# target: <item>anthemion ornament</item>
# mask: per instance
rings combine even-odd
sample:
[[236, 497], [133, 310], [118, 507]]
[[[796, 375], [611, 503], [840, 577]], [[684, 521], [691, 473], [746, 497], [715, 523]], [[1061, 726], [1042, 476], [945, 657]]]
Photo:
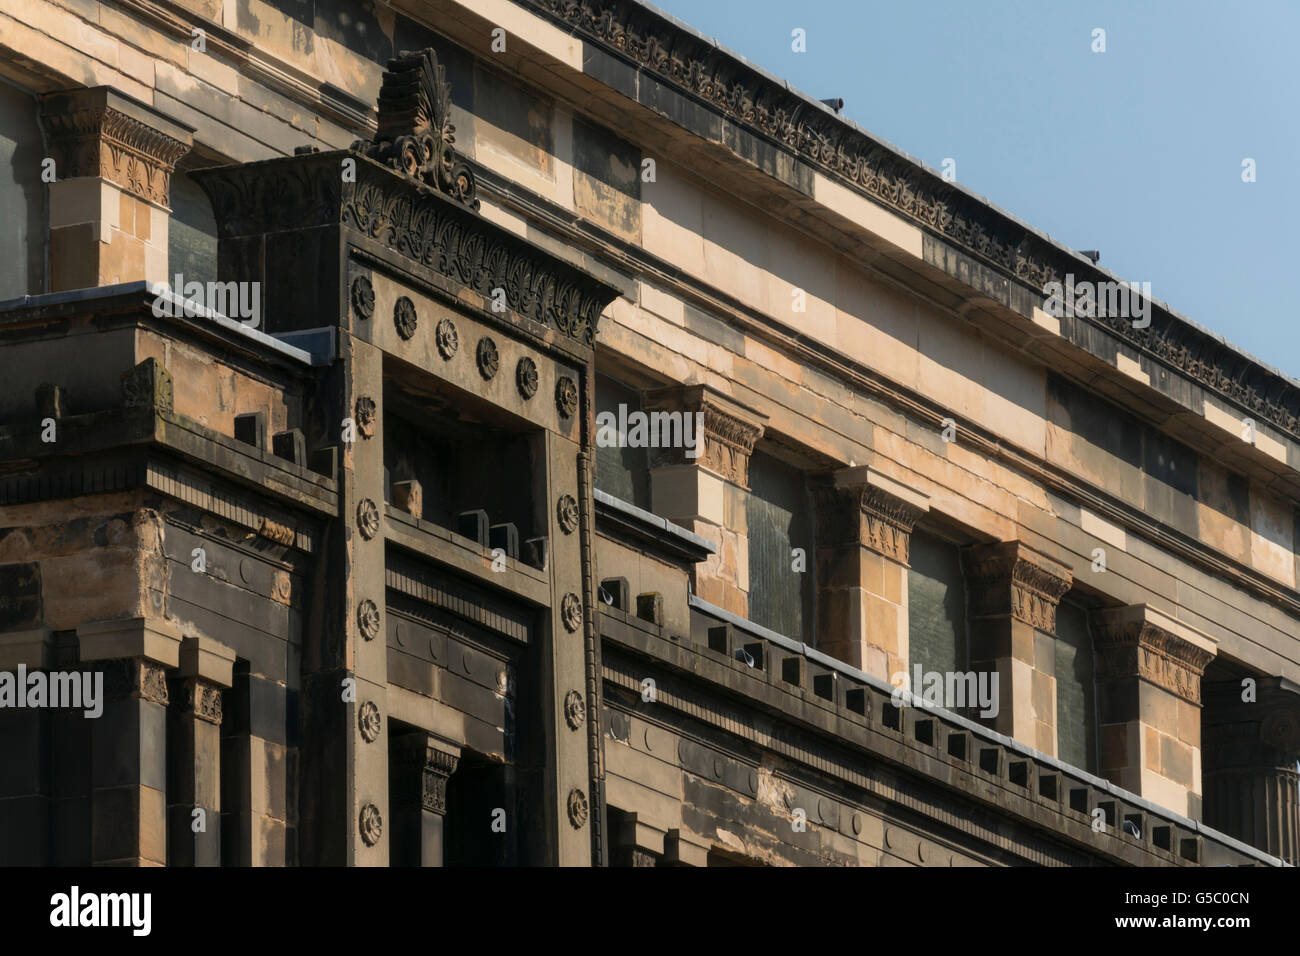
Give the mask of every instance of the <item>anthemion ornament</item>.
[[415, 333], [418, 321], [415, 307], [411, 299], [405, 296], [400, 296], [397, 301], [394, 308], [394, 322], [399, 336], [404, 340], [410, 340]]
[[516, 379], [519, 392], [525, 400], [531, 399], [537, 392], [539, 384], [539, 378], [536, 364], [532, 358], [525, 356], [518, 361]]
[[581, 727], [585, 719], [585, 703], [581, 694], [576, 690], [569, 690], [564, 699], [564, 713], [566, 722], [571, 729], [576, 731]]
[[373, 285], [370, 279], [365, 276], [357, 276], [353, 281], [351, 287], [351, 302], [354, 312], [360, 320], [369, 320], [373, 314], [375, 302], [375, 295]]
[[555, 396], [557, 408], [563, 417], [568, 418], [573, 416], [578, 406], [578, 387], [572, 378], [563, 375], [557, 380]]
[[588, 804], [586, 796], [581, 790], [575, 788], [570, 790], [567, 800], [567, 808], [569, 821], [575, 829], [580, 829], [585, 825], [588, 815]]
[[359, 828], [361, 836], [367, 846], [375, 846], [382, 837], [383, 824], [380, 812], [374, 804], [366, 804], [361, 810], [359, 820]]
[[476, 350], [476, 363], [481, 376], [486, 380], [492, 380], [499, 369], [499, 353], [493, 340], [489, 337], [483, 337], [478, 343]]
[[357, 526], [364, 539], [369, 540], [373, 539], [379, 530], [379, 513], [375, 502], [369, 498], [362, 498], [357, 507]]
[[582, 623], [582, 603], [576, 594], [570, 592], [564, 595], [561, 604], [561, 614], [562, 622], [567, 631], [575, 632]]
[[579, 518], [576, 500], [570, 494], [562, 494], [557, 502], [557, 519], [562, 531], [566, 534], [571, 534], [577, 527]]
[[359, 630], [365, 640], [369, 641], [378, 636], [380, 624], [380, 617], [378, 608], [374, 601], [365, 598], [357, 606], [357, 620]]
[[359, 729], [364, 740], [368, 743], [372, 743], [380, 737], [382, 723], [379, 708], [373, 701], [367, 701], [362, 704], [358, 714], [358, 721]]
[[438, 350], [444, 360], [450, 360], [458, 350], [459, 340], [458, 333], [452, 320], [444, 317], [438, 324], [435, 337]]

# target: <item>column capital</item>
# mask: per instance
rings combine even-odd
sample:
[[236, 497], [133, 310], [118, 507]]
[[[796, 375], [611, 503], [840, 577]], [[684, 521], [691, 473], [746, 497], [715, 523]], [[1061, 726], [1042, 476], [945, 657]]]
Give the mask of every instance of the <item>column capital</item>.
[[704, 384], [665, 387], [646, 392], [643, 398], [644, 412], [674, 412], [702, 414], [703, 434], [696, 436], [696, 442], [703, 441], [704, 446], [694, 458], [687, 456], [685, 447], [650, 448], [650, 467], [687, 464], [699, 465], [742, 487], [748, 487], [748, 462], [757, 441], [764, 433], [767, 417]]
[[966, 566], [967, 589], [973, 617], [1009, 617], [1042, 631], [1055, 634], [1057, 604], [1073, 583], [1073, 575], [1068, 567], [1017, 540], [970, 546], [962, 553]]
[[1216, 654], [1217, 640], [1204, 633], [1145, 604], [1094, 611], [1092, 616], [1095, 627], [1094, 643], [1097, 654], [1097, 675], [1100, 680], [1136, 676], [1199, 707], [1202, 701], [1201, 680], [1206, 667]]
[[59, 181], [87, 177], [101, 177], [136, 197], [162, 207], [169, 207], [170, 178], [177, 162], [191, 149], [194, 129], [170, 119], [149, 106], [107, 86], [46, 93], [41, 98], [41, 113]]
[[448, 778], [456, 770], [460, 760], [460, 748], [431, 735], [413, 732], [394, 741], [392, 747], [395, 765], [408, 772], [418, 772], [420, 776], [420, 802], [423, 809], [441, 816], [446, 814], [446, 787]]
[[865, 465], [837, 470], [814, 488], [817, 505], [819, 546], [835, 547], [846, 544], [857, 544], [904, 564], [908, 564], [910, 535], [917, 521], [929, 511], [929, 498]]

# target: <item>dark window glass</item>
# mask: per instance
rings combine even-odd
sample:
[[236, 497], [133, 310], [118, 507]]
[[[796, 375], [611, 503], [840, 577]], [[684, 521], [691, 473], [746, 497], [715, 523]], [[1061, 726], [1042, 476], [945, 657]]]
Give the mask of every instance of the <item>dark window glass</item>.
[[909, 662], [912, 667], [919, 664], [924, 671], [954, 672], [965, 668], [967, 655], [965, 618], [966, 608], [963, 576], [957, 546], [920, 531], [914, 531], [910, 538], [910, 568], [907, 574], [908, 590]]
[[1061, 602], [1057, 610], [1057, 638], [1055, 642], [1055, 669], [1057, 705], [1057, 757], [1062, 761], [1091, 772], [1096, 772], [1096, 733], [1093, 653], [1086, 609], [1067, 600]]
[[45, 292], [44, 266], [45, 262], [46, 188], [41, 179], [45, 152], [37, 118], [37, 104], [32, 95], [0, 81], [0, 220], [5, 226], [0, 232], [0, 260], [5, 264], [0, 273], [0, 300]]
[[[598, 427], [596, 454], [597, 473], [595, 483], [597, 488], [615, 497], [644, 509], [650, 510], [648, 455], [646, 448], [606, 447], [601, 446], [601, 431]], [[638, 392], [604, 376], [596, 375], [595, 409], [598, 416], [602, 413], [611, 413], [616, 421], [626, 420], [626, 415], [640, 410], [640, 396]], [[620, 404], [626, 408], [625, 416], [619, 418]]]
[[217, 244], [215, 219], [207, 195], [188, 176], [178, 171], [172, 177], [170, 198], [172, 209], [168, 230], [168, 257], [169, 273], [165, 281], [174, 286], [176, 275], [181, 275], [184, 282], [195, 281], [205, 283], [217, 280]]
[[[746, 498], [749, 569], [749, 616], [752, 621], [792, 638], [815, 644], [813, 600], [815, 565], [811, 563], [815, 554], [812, 503], [802, 472], [762, 453], [754, 452], [749, 461], [750, 493]], [[802, 571], [795, 571], [794, 548], [803, 549]]]

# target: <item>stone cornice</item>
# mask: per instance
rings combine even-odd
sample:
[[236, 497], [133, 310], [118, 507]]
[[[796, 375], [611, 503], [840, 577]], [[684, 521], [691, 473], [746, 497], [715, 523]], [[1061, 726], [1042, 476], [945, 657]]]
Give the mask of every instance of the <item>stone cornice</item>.
[[692, 464], [699, 465], [742, 487], [748, 487], [748, 460], [764, 430], [766, 417], [703, 385], [666, 387], [649, 391], [644, 396], [643, 407], [646, 412], [659, 411], [702, 414], [704, 449], [696, 458], [687, 457], [685, 448], [651, 448], [651, 467], [678, 464]]
[[87, 89], [52, 93], [41, 96], [42, 117], [58, 180], [100, 176], [139, 198], [166, 208], [169, 204], [170, 178], [176, 164], [191, 148], [193, 130], [163, 117], [149, 107], [105, 86]]
[[1199, 707], [1202, 700], [1201, 679], [1206, 667], [1215, 655], [1215, 642], [1209, 636], [1143, 605], [1095, 611], [1093, 616], [1098, 678], [1104, 680], [1136, 676], [1168, 691]]
[[916, 523], [929, 509], [928, 498], [866, 467], [861, 466], [839, 470], [832, 479], [813, 488], [817, 503], [819, 547], [834, 547], [846, 544], [857, 544], [904, 564], [908, 564], [910, 553], [910, 535]]
[[[813, 168], [837, 180], [1038, 292], [1072, 272], [1078, 281], [1115, 281], [1115, 277], [967, 192], [724, 49], [653, 10], [631, 0], [519, 0], [525, 5], [557, 22], [583, 39], [708, 105], [729, 122], [783, 148]], [[1300, 386], [1163, 307], [1152, 303], [1150, 327], [1135, 329], [1128, 318], [1115, 316], [1092, 319], [1132, 346], [1150, 354], [1205, 387], [1229, 398], [1257, 419], [1266, 421], [1300, 441]]]
[[972, 617], [988, 617], [1009, 616], [1044, 632], [1055, 633], [1057, 604], [1074, 581], [1070, 569], [1016, 540], [968, 547], [963, 554], [968, 598]]
[[[557, 331], [589, 348], [593, 345], [601, 313], [619, 294], [619, 290], [499, 227], [459, 201], [354, 151], [333, 151], [195, 171], [191, 175], [211, 199], [220, 240], [335, 223], [380, 244], [453, 282], [478, 294], [480, 310], [498, 321], [503, 317], [489, 309], [494, 289], [504, 289], [508, 311]], [[356, 161], [355, 181], [344, 182], [340, 170], [345, 158]]]

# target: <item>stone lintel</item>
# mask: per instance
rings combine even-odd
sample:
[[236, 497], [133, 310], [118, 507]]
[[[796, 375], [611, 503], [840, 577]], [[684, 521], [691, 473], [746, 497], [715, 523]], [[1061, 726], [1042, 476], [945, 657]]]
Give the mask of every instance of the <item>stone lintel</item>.
[[1073, 583], [1073, 575], [1068, 567], [1017, 540], [970, 546], [964, 552], [968, 593], [972, 619], [1007, 617], [1048, 633], [1055, 633], [1057, 604]]
[[909, 558], [910, 534], [917, 521], [929, 511], [929, 498], [867, 466], [856, 466], [838, 470], [816, 490], [819, 546], [836, 547], [851, 544], [859, 545], [906, 565]]
[[[764, 433], [767, 417], [706, 385], [698, 384], [654, 389], [644, 394], [643, 409], [648, 414], [655, 412], [679, 412], [685, 414], [702, 413], [703, 436], [696, 435], [696, 457], [689, 457], [685, 447], [650, 448], [651, 468], [667, 465], [698, 465], [741, 487], [748, 488], [748, 463], [756, 442]], [[698, 445], [700, 439], [704, 444], [702, 451]]]
[[697, 867], [707, 867], [709, 846], [699, 841], [677, 827], [668, 831], [664, 843], [664, 859], [667, 863]]
[[214, 639], [200, 635], [183, 637], [180, 648], [178, 677], [193, 678], [218, 687], [229, 688], [233, 683], [233, 668], [236, 656], [235, 651]]
[[192, 147], [194, 129], [170, 119], [153, 108], [108, 86], [45, 93], [41, 98], [42, 116], [59, 183], [74, 178], [98, 177], [107, 180], [135, 197], [165, 208], [169, 206], [170, 178], [176, 164]]
[[139, 659], [169, 668], [176, 668], [180, 662], [180, 651], [183, 635], [178, 626], [164, 619], [141, 617], [92, 622], [77, 627], [81, 662], [123, 659]]
[[1135, 676], [1199, 707], [1202, 701], [1201, 679], [1206, 667], [1216, 654], [1217, 642], [1214, 638], [1147, 605], [1097, 610], [1092, 616], [1096, 627], [1095, 643], [1098, 660], [1098, 678], [1106, 680]]
[[31, 670], [48, 668], [53, 665], [53, 633], [49, 628], [41, 627], [34, 629], [8, 632], [0, 635], [0, 671], [11, 671], [21, 665]]

